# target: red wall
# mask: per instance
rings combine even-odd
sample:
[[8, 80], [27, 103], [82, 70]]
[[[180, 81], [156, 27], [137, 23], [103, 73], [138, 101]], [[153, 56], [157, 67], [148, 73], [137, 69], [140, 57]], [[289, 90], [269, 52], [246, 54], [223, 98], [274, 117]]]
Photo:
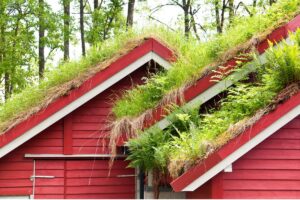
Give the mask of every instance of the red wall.
[[[25, 158], [23, 154], [108, 154], [109, 129], [107, 126], [107, 121], [110, 117], [111, 108], [117, 93], [118, 95], [125, 89], [130, 89], [133, 85], [142, 83], [140, 78], [146, 75], [146, 67], [143, 67], [113, 86], [67, 116], [66, 118], [61, 120], [53, 125], [0, 160], [0, 196], [7, 195], [31, 195], [33, 192], [33, 182], [29, 179], [33, 174], [33, 159]], [[35, 198], [135, 198], [135, 185], [134, 170], [125, 168], [128, 163], [123, 160], [116, 160], [111, 172], [111, 176], [108, 176], [108, 159], [62, 160], [50, 160], [36, 159], [36, 175], [51, 176], [56, 176], [52, 179], [47, 179], [37, 178], [35, 185]], [[120, 175], [132, 175], [128, 177], [120, 177]]]
[[228, 198], [300, 198], [300, 117], [298, 117], [282, 128], [256, 147], [250, 151], [237, 161], [233, 163], [233, 172], [225, 173], [224, 171], [212, 179], [212, 189], [208, 188], [206, 189], [212, 191], [203, 191], [203, 186], [191, 193], [187, 193], [187, 197], [190, 198], [201, 197], [205, 192], [209, 193], [215, 198], [219, 197]]
[[300, 198], [300, 117], [298, 117], [270, 137], [233, 164], [233, 173], [223, 173], [224, 182], [223, 184], [224, 190], [224, 197], [229, 198]]

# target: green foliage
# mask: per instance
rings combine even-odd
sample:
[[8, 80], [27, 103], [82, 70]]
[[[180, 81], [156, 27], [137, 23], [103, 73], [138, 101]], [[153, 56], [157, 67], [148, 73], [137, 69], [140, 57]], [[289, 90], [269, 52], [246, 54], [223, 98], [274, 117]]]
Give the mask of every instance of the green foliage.
[[[7, 98], [12, 92], [19, 92], [25, 87], [27, 83], [32, 81], [31, 78], [34, 72], [30, 67], [32, 63], [33, 59], [36, 55], [34, 49], [35, 43], [34, 30], [35, 26], [35, 22], [32, 20], [34, 16], [34, 1], [28, 1], [25, 2], [21, 1], [16, 1], [14, 2], [3, 0], [0, 5], [0, 75], [0, 87], [4, 87], [7, 89], [4, 92]], [[4, 76], [6, 77], [4, 81]]]
[[[295, 34], [291, 36], [293, 45], [283, 44], [276, 49], [271, 47], [267, 52], [267, 64], [262, 66], [257, 62], [259, 72], [258, 80], [254, 83], [237, 83], [232, 87], [228, 89], [228, 94], [226, 98], [222, 99], [220, 108], [211, 108], [207, 114], [197, 114], [199, 108], [193, 108], [187, 111], [179, 110], [170, 119], [173, 125], [164, 131], [158, 131], [151, 133], [151, 137], [155, 137], [155, 132], [159, 135], [170, 135], [171, 140], [167, 140], [155, 141], [163, 148], [155, 149], [151, 149], [151, 155], [163, 154], [163, 159], [158, 159], [164, 161], [160, 167], [165, 168], [169, 162], [171, 166], [177, 166], [181, 172], [184, 163], [193, 163], [205, 157], [209, 151], [211, 151], [216, 140], [221, 134], [228, 130], [230, 126], [246, 118], [254, 115], [256, 111], [267, 106], [274, 98], [278, 92], [290, 84], [296, 82], [300, 82], [300, 29]], [[140, 148], [131, 148], [131, 145], [141, 142], [140, 138], [143, 137], [142, 141], [143, 151], [147, 151], [150, 147], [144, 146], [151, 143], [145, 140], [150, 139], [147, 129], [139, 138], [131, 140], [128, 144], [131, 150], [130, 161], [135, 162], [136, 157], [132, 156], [140, 153]], [[138, 161], [134, 166], [144, 162], [148, 157], [140, 157]], [[154, 157], [148, 165], [160, 163]], [[178, 166], [178, 161], [183, 162], [182, 166]], [[149, 152], [142, 152], [145, 155]], [[225, 140], [229, 138], [222, 138]]]
[[[258, 15], [252, 17], [236, 19], [226, 32], [207, 42], [199, 44], [199, 42], [192, 38], [188, 39], [182, 38], [178, 33], [176, 34], [163, 31], [158, 32], [158, 35], [171, 46], [175, 46], [179, 53], [179, 57], [170, 70], [164, 73], [158, 75], [148, 80], [146, 85], [139, 86], [133, 90], [127, 92], [121, 100], [117, 101], [113, 111], [117, 118], [121, 118], [127, 116], [134, 117], [139, 115], [145, 111], [154, 107], [161, 100], [163, 96], [167, 94], [171, 91], [178, 88], [189, 81], [198, 78], [206, 67], [213, 62], [217, 60], [228, 50], [242, 44], [251, 38], [262, 33], [268, 29], [278, 26], [278, 22], [286, 21], [292, 18], [299, 10], [300, 2], [297, 0], [281, 0], [279, 3], [275, 4], [268, 10], [266, 14]], [[126, 104], [126, 110], [124, 108]]]
[[131, 160], [129, 167], [132, 167], [139, 168], [146, 171], [150, 171], [156, 168], [160, 169], [164, 169], [166, 166], [166, 158], [165, 151], [163, 151], [164, 146], [162, 145], [168, 142], [171, 138], [169, 134], [166, 134], [158, 128], [152, 128], [147, 131], [147, 133], [141, 135], [138, 139], [134, 140], [130, 140], [128, 143], [130, 152], [131, 152], [129, 156], [128, 155], [127, 160]]
[[95, 9], [93, 13], [92, 14], [92, 21], [89, 25], [90, 29], [87, 33], [87, 41], [91, 44], [97, 44], [97, 43], [107, 39], [114, 35], [118, 34], [125, 26], [125, 20], [122, 14], [122, 10], [123, 2], [122, 0], [112, 0], [106, 5], [104, 5], [100, 8]]
[[6, 124], [23, 113], [26, 112], [32, 108], [38, 106], [43, 103], [44, 99], [48, 97], [49, 90], [59, 86], [82, 75], [88, 70], [92, 68], [97, 64], [110, 58], [123, 48], [127, 42], [131, 39], [137, 35], [132, 32], [131, 32], [117, 36], [112, 40], [107, 40], [92, 47], [86, 57], [85, 57], [78, 61], [68, 62], [62, 64], [56, 69], [45, 74], [45, 78], [39, 85], [27, 86], [22, 92], [18, 94], [14, 94], [7, 102], [0, 107], [0, 131], [7, 125]]

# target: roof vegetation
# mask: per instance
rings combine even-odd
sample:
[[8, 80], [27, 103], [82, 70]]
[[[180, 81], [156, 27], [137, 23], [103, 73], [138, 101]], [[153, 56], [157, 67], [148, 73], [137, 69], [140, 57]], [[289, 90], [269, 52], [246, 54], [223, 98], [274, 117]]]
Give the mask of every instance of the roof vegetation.
[[127, 92], [121, 99], [117, 101], [112, 111], [120, 121], [125, 118], [132, 118], [140, 116], [148, 110], [154, 108], [160, 103], [166, 103], [174, 98], [178, 100], [178, 95], [182, 94], [184, 88], [193, 83], [207, 73], [207, 71], [214, 68], [237, 55], [245, 50], [249, 49], [260, 41], [264, 40], [269, 33], [279, 26], [293, 18], [299, 11], [300, 1], [296, 0], [282, 0], [275, 4], [264, 14], [259, 14], [249, 17], [236, 18], [232, 25], [227, 29], [225, 33], [214, 38], [206, 42], [200, 44], [194, 39], [183, 39], [181, 35], [168, 32], [159, 32], [158, 36], [170, 46], [175, 46], [179, 53], [177, 61], [173, 64], [171, 69], [167, 72], [156, 75], [148, 80], [147, 84], [139, 86], [134, 89]]
[[87, 56], [77, 61], [62, 63], [58, 68], [47, 73], [44, 80], [38, 85], [29, 86], [20, 93], [13, 96], [4, 104], [0, 106], [0, 133], [12, 127], [33, 114], [44, 108], [59, 97], [67, 94], [71, 90], [81, 85], [83, 81], [85, 81], [96, 73], [109, 66], [109, 64], [132, 49], [140, 44], [144, 40], [136, 33], [132, 32], [128, 32], [115, 36], [114, 39], [107, 40], [91, 48], [88, 53]]
[[300, 29], [296, 33], [291, 36], [292, 45], [285, 43], [276, 48], [271, 47], [267, 52], [267, 64], [262, 65], [257, 60], [256, 67], [258, 70], [255, 76], [255, 81], [244, 80], [237, 83], [228, 89], [226, 97], [221, 100], [218, 105], [208, 109], [206, 113], [199, 113], [199, 106], [185, 111], [179, 108], [176, 109], [175, 114], [170, 120], [172, 125], [165, 130], [161, 130], [155, 126], [145, 131], [140, 133], [139, 137], [132, 139], [128, 142], [130, 154], [127, 159], [131, 161], [130, 167], [139, 167], [147, 171], [153, 170], [170, 173], [171, 177], [177, 177], [216, 150], [222, 146], [259, 120], [263, 115], [275, 109], [277, 105], [281, 103], [299, 91], [300, 73]]

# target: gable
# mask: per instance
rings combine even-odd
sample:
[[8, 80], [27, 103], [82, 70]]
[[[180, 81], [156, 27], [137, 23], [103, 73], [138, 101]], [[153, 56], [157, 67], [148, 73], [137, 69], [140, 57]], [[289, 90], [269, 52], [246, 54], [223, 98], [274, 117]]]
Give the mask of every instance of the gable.
[[15, 127], [9, 130], [4, 134], [0, 136], [0, 157], [2, 157], [20, 145], [56, 122], [93, 98], [141, 67], [142, 66], [149, 61], [152, 60], [168, 68], [170, 60], [174, 59], [173, 54], [170, 50], [154, 39], [148, 39], [138, 47], [134, 49], [129, 53], [115, 61], [107, 68], [98, 73], [83, 83], [80, 87], [73, 90], [67, 95], [60, 98], [53, 102], [45, 109], [40, 111], [19, 124]]
[[171, 184], [175, 191], [194, 191], [206, 182], [222, 171], [249, 151], [262, 142], [292, 120], [297, 117], [300, 113], [300, 92], [284, 103], [278, 106], [276, 110], [263, 116], [261, 119], [243, 133], [238, 136], [232, 140], [216, 152], [210, 155], [204, 161], [185, 173], [181, 176], [173, 181]]
[[83, 199], [88, 198], [135, 198], [135, 170], [127, 168], [128, 162], [124, 161], [124, 153], [120, 147], [118, 150], [118, 154], [110, 172], [110, 176], [108, 176], [109, 170], [109, 142], [110, 130], [107, 125], [110, 118], [111, 110], [114, 100], [126, 90], [130, 89], [136, 85], [143, 84], [142, 77], [146, 77], [152, 69], [146, 64], [141, 67], [137, 70], [92, 99], [46, 129], [1, 158], [0, 173], [0, 195], [29, 195], [33, 194], [32, 189], [33, 182], [29, 179], [33, 174], [33, 166], [35, 163], [36, 171], [36, 175], [53, 176], [56, 178], [50, 179], [37, 179], [35, 190], [35, 198], [79, 198]]
[[300, 175], [299, 171], [300, 169], [300, 155], [299, 151], [300, 145], [300, 136], [299, 125], [300, 119], [298, 115], [297, 117], [280, 129], [267, 139], [232, 164], [233, 171], [229, 173], [222, 173], [223, 188], [218, 188], [223, 191], [223, 198], [295, 198], [299, 197], [300, 191], [298, 180]]

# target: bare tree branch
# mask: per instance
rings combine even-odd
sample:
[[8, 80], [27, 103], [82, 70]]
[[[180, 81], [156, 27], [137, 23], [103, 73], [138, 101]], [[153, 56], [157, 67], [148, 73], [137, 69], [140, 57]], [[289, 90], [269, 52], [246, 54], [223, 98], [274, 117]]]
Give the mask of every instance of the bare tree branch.
[[151, 19], [160, 23], [167, 27], [169, 29], [173, 31], [177, 31], [171, 27], [167, 24], [151, 16], [149, 16], [149, 19]]
[[242, 6], [243, 6], [247, 13], [251, 16], [253, 15], [249, 9], [248, 8], [246, 4], [245, 6], [245, 3], [241, 1], [241, 3], [240, 1], [236, 8], [236, 13], [241, 5]]

